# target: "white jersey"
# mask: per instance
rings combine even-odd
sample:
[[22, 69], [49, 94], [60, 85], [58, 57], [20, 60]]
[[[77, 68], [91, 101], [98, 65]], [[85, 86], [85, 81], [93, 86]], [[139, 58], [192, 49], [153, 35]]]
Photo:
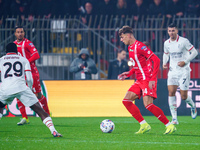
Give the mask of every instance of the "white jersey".
[[30, 65], [28, 60], [25, 58], [14, 53], [6, 53], [8, 54], [0, 58], [0, 68], [2, 84], [1, 83], [0, 91], [5, 94], [13, 94], [26, 90], [27, 88], [25, 77], [25, 71], [31, 71]]
[[174, 41], [169, 40], [171, 39], [166, 40], [164, 44], [164, 52], [165, 54], [169, 54], [170, 58], [170, 72], [177, 73], [188, 71], [190, 71], [190, 63], [187, 63], [184, 67], [180, 67], [178, 66], [178, 62], [183, 61], [185, 61], [190, 53], [188, 52], [194, 48], [194, 47], [189, 41], [187, 38], [182, 37], [178, 35], [176, 40]]

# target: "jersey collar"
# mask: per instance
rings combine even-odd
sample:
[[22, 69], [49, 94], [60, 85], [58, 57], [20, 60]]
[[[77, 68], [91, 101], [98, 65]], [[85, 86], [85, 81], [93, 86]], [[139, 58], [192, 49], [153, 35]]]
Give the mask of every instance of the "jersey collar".
[[19, 42], [16, 40], [17, 44], [18, 44], [24, 41], [26, 39], [24, 38], [23, 40]]
[[8, 53], [5, 55], [18, 55], [15, 53]]
[[169, 38], [169, 43], [172, 42], [178, 42], [179, 40], [179, 35], [177, 33], [177, 37], [175, 41], [171, 41]]

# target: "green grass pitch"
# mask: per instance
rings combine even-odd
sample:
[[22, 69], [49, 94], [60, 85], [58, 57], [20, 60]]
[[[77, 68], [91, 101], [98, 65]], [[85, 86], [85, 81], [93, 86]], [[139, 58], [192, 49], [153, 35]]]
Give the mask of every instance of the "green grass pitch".
[[[136, 150], [138, 149], [143, 150], [189, 150], [200, 150], [200, 117], [193, 119], [189, 116], [179, 116], [179, 125], [176, 125], [177, 131], [170, 135], [162, 135], [165, 131], [165, 126], [158, 120], [153, 116], [144, 116], [145, 120], [150, 124], [152, 128], [150, 132], [142, 135], [135, 135], [134, 133], [139, 130], [139, 125], [134, 118], [130, 117], [88, 117], [60, 118], [52, 118], [56, 129], [64, 136], [61, 138], [55, 138], [51, 135], [49, 130], [42, 122], [40, 118], [34, 117], [29, 117], [30, 121], [30, 124], [22, 126], [17, 126], [16, 123], [20, 121], [20, 117], [8, 118], [10, 117], [3, 117], [0, 121], [0, 150], [69, 150]], [[102, 120], [111, 119], [115, 124], [115, 130], [111, 133], [102, 133], [99, 127]], [[171, 116], [167, 118], [171, 120]]]

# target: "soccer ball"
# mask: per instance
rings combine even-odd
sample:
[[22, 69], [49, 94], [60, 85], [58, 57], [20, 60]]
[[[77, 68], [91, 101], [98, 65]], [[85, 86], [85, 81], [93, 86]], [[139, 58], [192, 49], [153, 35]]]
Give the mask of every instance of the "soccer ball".
[[111, 121], [112, 120], [106, 119], [102, 121], [100, 125], [100, 128], [102, 132], [106, 133], [110, 133], [114, 130], [115, 126], [115, 124]]

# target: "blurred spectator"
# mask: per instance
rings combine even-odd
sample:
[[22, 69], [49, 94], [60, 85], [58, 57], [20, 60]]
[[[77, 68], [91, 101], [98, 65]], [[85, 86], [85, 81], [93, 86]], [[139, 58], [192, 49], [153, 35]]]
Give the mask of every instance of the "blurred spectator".
[[29, 5], [29, 1], [27, 0], [13, 0], [10, 7], [11, 12], [11, 16], [17, 17], [17, 16], [21, 17], [18, 19], [24, 20], [26, 16], [27, 17], [28, 15], [29, 7], [28, 3]]
[[147, 15], [148, 7], [144, 1], [142, 0], [135, 0], [135, 4], [132, 6], [130, 10], [132, 11], [130, 12], [132, 16], [133, 15], [134, 16], [134, 20], [136, 21], [140, 20], [142, 16], [146, 16]]
[[161, 0], [154, 0], [153, 3], [150, 4], [149, 9], [149, 13], [148, 13], [150, 16], [161, 17], [165, 14], [165, 3]]
[[186, 0], [185, 7], [185, 11], [186, 15], [188, 15], [192, 17], [196, 16], [200, 16], [200, 0]]
[[53, 0], [32, 0], [30, 6], [29, 20], [31, 21], [33, 20], [33, 16], [39, 17], [41, 18], [45, 17], [46, 18], [50, 18], [52, 14], [54, 8], [53, 3], [54, 5]]
[[84, 7], [85, 11], [84, 15], [83, 13], [81, 19], [83, 23], [89, 26], [90, 27], [96, 27], [97, 24], [94, 25], [95, 18], [95, 14], [96, 14], [94, 11], [93, 6], [91, 2], [87, 2], [85, 5], [85, 9]]
[[119, 15], [117, 16], [124, 18], [127, 14], [128, 16], [128, 11], [127, 4], [126, 0], [118, 0], [114, 11], [114, 15]]
[[170, 0], [166, 7], [166, 17], [168, 18], [172, 18], [174, 16], [178, 17], [182, 17], [184, 14], [184, 3], [180, 0]]
[[126, 57], [126, 51], [122, 49], [123, 50], [119, 50], [117, 56], [117, 58], [111, 61], [110, 60], [108, 71], [108, 79], [118, 79], [118, 75], [124, 72], [129, 71], [129, 67], [126, 60], [125, 61]]
[[103, 0], [99, 3], [99, 8], [101, 9], [98, 10], [98, 14], [101, 15], [113, 15], [114, 11], [114, 9], [113, 5], [112, 0]]
[[93, 59], [89, 58], [89, 53], [87, 49], [86, 48], [82, 48], [78, 56], [78, 58], [75, 58], [72, 62], [70, 66], [70, 72], [76, 73], [75, 74], [75, 80], [87, 80], [92, 79], [91, 76], [91, 74], [95, 74], [97, 73], [97, 69], [95, 63]]
[[[86, 13], [85, 10], [85, 4], [88, 2], [92, 4], [93, 5], [94, 4], [94, 0], [77, 0], [78, 10], [81, 14], [85, 14]], [[96, 3], [96, 2], [95, 1], [95, 3]]]

